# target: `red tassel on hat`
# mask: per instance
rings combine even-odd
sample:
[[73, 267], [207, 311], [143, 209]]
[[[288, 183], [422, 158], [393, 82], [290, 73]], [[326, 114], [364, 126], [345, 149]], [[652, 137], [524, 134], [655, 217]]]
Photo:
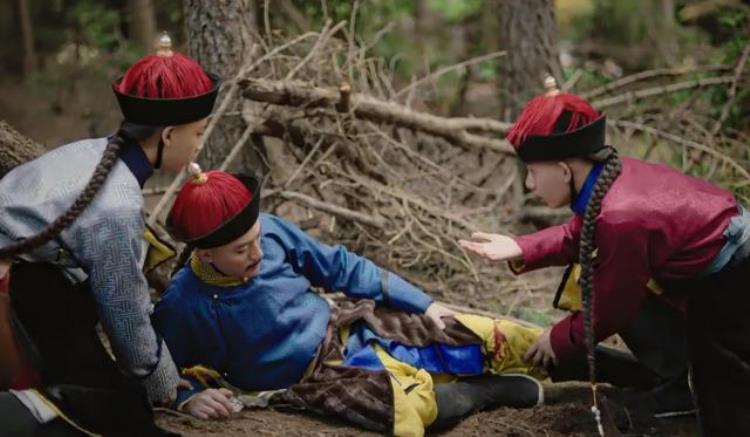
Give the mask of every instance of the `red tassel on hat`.
[[600, 115], [586, 100], [573, 94], [558, 92], [553, 78], [548, 78], [545, 84], [551, 90], [544, 95], [532, 98], [525, 106], [507, 136], [507, 140], [516, 148], [520, 146], [529, 135], [548, 135], [552, 133], [559, 118], [565, 110], [571, 114], [570, 121], [564, 132], [570, 132], [594, 121]]
[[170, 214], [173, 227], [183, 236], [192, 239], [207, 235], [238, 214], [252, 201], [252, 194], [242, 182], [226, 172], [216, 170], [195, 175], [193, 180], [185, 184], [178, 194]]
[[212, 88], [212, 82], [201, 66], [194, 60], [180, 53], [171, 51], [171, 40], [165, 34], [160, 40], [159, 48], [157, 52], [142, 58], [129, 68], [117, 86], [117, 90], [121, 93], [150, 98], [186, 98], [208, 93]]

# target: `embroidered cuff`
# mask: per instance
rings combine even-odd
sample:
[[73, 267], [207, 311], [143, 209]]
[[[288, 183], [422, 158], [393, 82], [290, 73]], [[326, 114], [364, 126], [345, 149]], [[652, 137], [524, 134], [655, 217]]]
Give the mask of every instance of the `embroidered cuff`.
[[161, 354], [159, 362], [153, 373], [141, 381], [147, 391], [150, 401], [153, 403], [161, 402], [169, 398], [173, 395], [179, 381], [180, 377], [167, 347], [164, 344], [161, 349]]
[[190, 400], [206, 388], [198, 381], [194, 378], [190, 377], [184, 377], [185, 380], [189, 381], [192, 386], [192, 389], [187, 389], [179, 388], [177, 393], [177, 397], [175, 401], [172, 405], [172, 409], [179, 411], [183, 411], [184, 407], [187, 405]]

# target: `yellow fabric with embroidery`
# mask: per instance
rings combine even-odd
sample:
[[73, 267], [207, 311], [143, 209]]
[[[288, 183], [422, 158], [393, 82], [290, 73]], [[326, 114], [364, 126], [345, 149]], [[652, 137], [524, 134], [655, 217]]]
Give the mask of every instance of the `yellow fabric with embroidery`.
[[241, 285], [247, 282], [249, 278], [239, 278], [226, 276], [218, 272], [210, 265], [202, 262], [194, 250], [191, 255], [190, 262], [191, 269], [196, 276], [204, 282], [210, 285], [222, 287], [229, 287]]
[[143, 238], [148, 244], [144, 266], [144, 271], [148, 272], [159, 266], [164, 262], [176, 256], [176, 253], [171, 246], [157, 237], [152, 230], [147, 227], [144, 230]]
[[[582, 310], [582, 290], [579, 284], [581, 269], [580, 264], [575, 263], [570, 265], [570, 273], [563, 284], [556, 307], [560, 309], [573, 312]], [[659, 295], [663, 293], [661, 286], [652, 278], [647, 282], [646, 287], [653, 293]]]
[[[386, 369], [390, 373], [394, 396], [394, 425], [393, 434], [397, 436], [422, 436], [426, 427], [433, 423], [437, 415], [437, 405], [435, 400], [434, 383], [453, 383], [458, 379], [454, 375], [432, 374], [391, 357], [380, 345], [371, 345]], [[543, 370], [530, 366], [523, 361], [523, 356], [539, 336], [543, 333], [543, 329], [530, 327], [508, 320], [498, 320], [482, 316], [467, 314], [456, 314], [456, 320], [477, 335], [483, 341], [482, 352], [487, 357], [490, 368], [484, 369], [488, 373], [498, 374], [505, 373], [525, 374], [538, 379], [543, 379], [548, 377]], [[344, 345], [349, 337], [349, 328], [343, 328], [339, 333]]]
[[[431, 374], [424, 370], [413, 367], [392, 357], [381, 347], [375, 344], [371, 346], [391, 377], [391, 385], [393, 390], [394, 424], [393, 435], [401, 437], [420, 437], [424, 435], [425, 428], [434, 422], [437, 415], [437, 408], [433, 386], [433, 378]], [[348, 327], [342, 327], [339, 332], [342, 344], [346, 344], [350, 332]], [[340, 364], [340, 362], [331, 362], [331, 364]]]
[[482, 350], [485, 356], [490, 358], [491, 369], [486, 369], [492, 374], [510, 373], [525, 374], [538, 379], [543, 379], [547, 377], [546, 373], [540, 369], [529, 365], [524, 361], [523, 356], [534, 343], [539, 336], [544, 332], [543, 328], [529, 327], [509, 320], [495, 319], [487, 317], [469, 314], [456, 314], [455, 319], [483, 340]]
[[579, 282], [581, 271], [581, 267], [578, 263], [571, 265], [571, 271], [564, 285], [559, 299], [557, 303], [557, 308], [569, 311], [579, 311], [583, 308], [582, 303], [582, 291], [580, 287]]
[[380, 345], [373, 345], [374, 350], [386, 369], [390, 374], [394, 397], [394, 427], [393, 432], [395, 436], [406, 437], [420, 437], [424, 435], [425, 428], [434, 422], [437, 416], [437, 406], [432, 377], [428, 372], [397, 360], [389, 355]]
[[182, 370], [182, 376], [187, 377], [193, 378], [202, 384], [203, 386], [208, 387], [213, 382], [218, 382], [222, 380], [222, 375], [217, 371], [211, 368], [206, 367], [202, 365], [197, 365]]
[[[192, 377], [205, 387], [209, 387], [213, 382], [236, 393], [239, 392], [233, 387], [229, 386], [218, 371], [201, 365], [197, 365], [189, 368], [182, 369], [181, 374], [185, 377]], [[183, 411], [184, 407], [190, 402], [197, 393], [196, 393], [181, 402], [177, 407], [177, 411]]]
[[[424, 435], [425, 429], [435, 421], [438, 413], [434, 388], [434, 383], [449, 383], [458, 380], [454, 375], [433, 374], [400, 361], [391, 356], [379, 344], [370, 345], [390, 375], [393, 392], [394, 422], [393, 435], [403, 437], [420, 437]], [[524, 374], [540, 379], [546, 378], [546, 374], [541, 370], [527, 365], [522, 358], [525, 353], [544, 329], [528, 327], [512, 321], [491, 319], [487, 317], [468, 314], [456, 314], [455, 319], [483, 340], [482, 351], [490, 367], [484, 371], [492, 374], [511, 373]], [[221, 375], [214, 370], [201, 366], [196, 366], [182, 371], [183, 375], [195, 378], [205, 385], [211, 380], [221, 380]], [[347, 343], [350, 331], [347, 326], [338, 331], [343, 345]], [[307, 369], [306, 375], [311, 372], [317, 360], [317, 356]], [[206, 269], [199, 269], [203, 274], [207, 274]], [[329, 364], [340, 364], [339, 360]]]

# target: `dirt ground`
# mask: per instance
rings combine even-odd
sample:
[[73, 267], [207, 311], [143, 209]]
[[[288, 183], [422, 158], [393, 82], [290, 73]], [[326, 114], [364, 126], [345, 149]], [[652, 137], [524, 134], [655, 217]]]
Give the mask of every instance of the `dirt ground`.
[[[428, 435], [449, 437], [466, 436], [506, 436], [510, 437], [533, 436], [598, 436], [590, 411], [591, 393], [587, 383], [564, 383], [546, 386], [546, 405], [524, 410], [500, 408], [475, 414], [450, 429], [428, 432]], [[185, 436], [341, 436], [374, 436], [378, 434], [365, 431], [334, 419], [321, 417], [301, 412], [265, 410], [246, 410], [234, 418], [219, 422], [203, 421], [172, 412], [160, 412], [157, 420], [161, 426]], [[697, 436], [695, 417], [663, 419], [653, 419], [622, 406], [629, 394], [604, 386], [603, 391], [607, 397], [612, 425], [624, 436]], [[617, 434], [608, 431], [607, 436]]]

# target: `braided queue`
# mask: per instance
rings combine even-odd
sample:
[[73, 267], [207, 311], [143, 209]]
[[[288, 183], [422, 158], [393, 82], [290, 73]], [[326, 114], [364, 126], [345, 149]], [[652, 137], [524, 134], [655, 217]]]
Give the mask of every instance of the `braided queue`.
[[579, 261], [581, 266], [580, 284], [582, 291], [582, 300], [584, 312], [584, 330], [590, 381], [592, 385], [596, 385], [596, 373], [594, 352], [595, 348], [595, 339], [593, 327], [593, 267], [592, 262], [593, 254], [596, 248], [595, 239], [595, 221], [601, 210], [601, 203], [614, 181], [622, 171], [622, 164], [615, 149], [609, 147], [602, 150], [602, 156], [595, 156], [594, 159], [599, 162], [604, 161], [604, 167], [597, 180], [591, 197], [587, 205], [583, 219], [580, 241]]
[[72, 224], [89, 205], [105, 182], [111, 170], [118, 159], [118, 153], [125, 141], [122, 135], [118, 132], [106, 147], [100, 160], [86, 186], [69, 208], [52, 222], [43, 230], [36, 235], [26, 238], [8, 246], [0, 248], [0, 259], [9, 259], [36, 249], [54, 239], [65, 229]]

